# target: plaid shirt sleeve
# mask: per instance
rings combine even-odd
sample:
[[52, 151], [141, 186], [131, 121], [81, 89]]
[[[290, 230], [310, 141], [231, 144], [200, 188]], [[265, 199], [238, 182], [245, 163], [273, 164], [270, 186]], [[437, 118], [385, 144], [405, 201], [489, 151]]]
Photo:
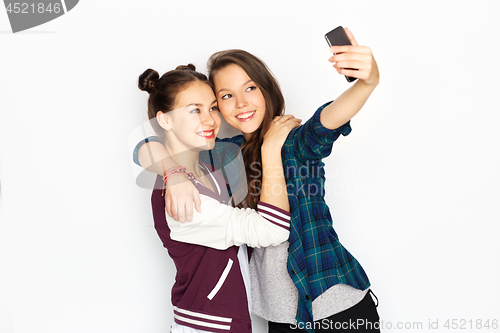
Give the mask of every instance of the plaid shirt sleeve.
[[320, 121], [320, 117], [322, 110], [332, 102], [328, 102], [321, 106], [309, 120], [302, 126], [298, 128], [293, 136], [293, 144], [298, 160], [307, 161], [319, 160], [329, 156], [332, 150], [333, 143], [341, 134], [345, 136], [351, 132], [350, 121], [338, 128], [333, 130], [327, 128], [322, 125]]
[[139, 161], [138, 158], [138, 152], [141, 146], [146, 143], [149, 142], [160, 142], [161, 144], [161, 140], [157, 137], [155, 136], [151, 136], [149, 137], [144, 139], [139, 142], [135, 147], [133, 153], [133, 160], [137, 165], [141, 166]]
[[[216, 138], [217, 145], [209, 152], [201, 152], [200, 156], [200, 160], [208, 164], [214, 165], [217, 169], [221, 168], [225, 164], [229, 164], [238, 155], [239, 149], [239, 143], [238, 136], [233, 138], [223, 139]], [[146, 143], [151, 142], [162, 142], [157, 136], [150, 136], [138, 142], [133, 151], [133, 160], [136, 165], [141, 166], [138, 157], [138, 152], [141, 146]], [[228, 160], [226, 162], [225, 156], [228, 156]], [[229, 150], [230, 154], [227, 154], [227, 150]], [[233, 143], [234, 140], [238, 143]]]

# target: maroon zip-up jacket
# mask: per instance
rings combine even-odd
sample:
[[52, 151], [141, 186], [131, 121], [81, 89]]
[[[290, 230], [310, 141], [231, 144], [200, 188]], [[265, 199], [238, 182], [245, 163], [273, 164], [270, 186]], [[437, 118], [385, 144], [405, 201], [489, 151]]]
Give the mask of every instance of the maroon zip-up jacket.
[[[215, 193], [202, 185], [195, 185], [207, 204], [202, 205], [202, 214], [195, 212], [194, 224], [185, 223], [181, 225], [166, 215], [164, 200], [161, 189], [162, 179], [159, 175], [151, 197], [155, 229], [176, 266], [176, 281], [172, 289], [171, 297], [174, 308], [174, 319], [177, 324], [211, 332], [224, 333], [243, 333], [252, 331], [246, 291], [237, 256], [239, 247], [230, 244], [238, 245], [247, 242], [249, 246], [257, 247], [261, 244], [255, 242], [258, 238], [265, 239], [268, 246], [270, 234], [276, 233], [272, 245], [276, 245], [288, 239], [288, 234], [282, 230], [289, 230], [290, 214], [274, 206], [259, 201], [257, 217], [255, 211], [237, 209], [225, 205], [229, 200], [223, 175], [218, 171], [212, 172], [210, 166], [199, 164], [209, 173]], [[211, 238], [215, 229], [217, 238], [224, 238], [230, 246], [216, 245], [219, 249], [202, 245], [191, 243], [191, 234], [194, 243], [211, 244], [211, 239], [203, 239], [204, 234]], [[251, 220], [246, 226], [237, 219], [260, 220], [259, 228], [254, 228]], [[213, 220], [221, 211], [225, 212], [218, 221]], [[250, 232], [253, 237], [247, 237]], [[229, 227], [225, 228], [226, 223]]]

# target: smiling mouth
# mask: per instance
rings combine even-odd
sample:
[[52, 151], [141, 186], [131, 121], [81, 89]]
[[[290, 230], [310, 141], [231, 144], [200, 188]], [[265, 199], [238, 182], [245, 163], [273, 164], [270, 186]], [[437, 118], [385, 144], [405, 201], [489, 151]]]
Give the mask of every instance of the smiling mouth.
[[237, 119], [241, 121], [248, 121], [253, 118], [253, 117], [256, 112], [257, 111], [247, 111], [249, 112], [244, 112], [237, 115], [236, 116]]
[[215, 134], [215, 131], [213, 130], [208, 130], [210, 131], [205, 131], [197, 132], [196, 134], [203, 138], [208, 139], [214, 138]]

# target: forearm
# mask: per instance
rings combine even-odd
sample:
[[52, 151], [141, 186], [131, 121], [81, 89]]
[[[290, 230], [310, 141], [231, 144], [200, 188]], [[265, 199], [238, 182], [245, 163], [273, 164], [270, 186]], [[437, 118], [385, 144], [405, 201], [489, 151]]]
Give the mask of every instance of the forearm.
[[200, 245], [222, 250], [234, 245], [239, 246], [243, 244], [253, 247], [275, 246], [288, 239], [290, 227], [290, 214], [276, 207], [262, 202], [258, 203], [257, 211], [249, 208], [242, 209], [233, 207], [223, 204], [212, 198], [201, 195], [204, 207], [204, 213], [194, 212], [193, 221], [189, 223], [181, 223], [166, 215], [166, 219], [170, 230], [171, 239], [182, 242]]
[[262, 183], [260, 197], [260, 201], [273, 205], [288, 212], [290, 211], [287, 192], [286, 181], [285, 182], [281, 153], [281, 146], [278, 148], [274, 147], [270, 147], [264, 143], [261, 149], [262, 153]]
[[336, 100], [322, 110], [320, 117], [321, 124], [328, 129], [334, 129], [338, 128], [346, 123], [356, 115], [361, 109], [375, 88], [378, 83], [373, 85], [366, 84], [363, 80], [358, 80], [356, 83], [342, 94]]
[[152, 141], [153, 142], [148, 142], [142, 145], [137, 152], [137, 156], [141, 166], [145, 169], [151, 172], [156, 173], [160, 175], [164, 175], [165, 171], [173, 167], [178, 165], [169, 155], [166, 149], [162, 144], [158, 142]]

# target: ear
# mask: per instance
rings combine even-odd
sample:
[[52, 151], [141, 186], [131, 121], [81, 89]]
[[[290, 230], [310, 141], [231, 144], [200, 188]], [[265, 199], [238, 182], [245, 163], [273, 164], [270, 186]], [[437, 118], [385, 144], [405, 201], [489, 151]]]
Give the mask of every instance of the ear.
[[158, 111], [156, 115], [156, 118], [158, 123], [161, 127], [167, 131], [172, 129], [172, 118], [167, 111], [167, 113], [161, 112], [163, 111]]

